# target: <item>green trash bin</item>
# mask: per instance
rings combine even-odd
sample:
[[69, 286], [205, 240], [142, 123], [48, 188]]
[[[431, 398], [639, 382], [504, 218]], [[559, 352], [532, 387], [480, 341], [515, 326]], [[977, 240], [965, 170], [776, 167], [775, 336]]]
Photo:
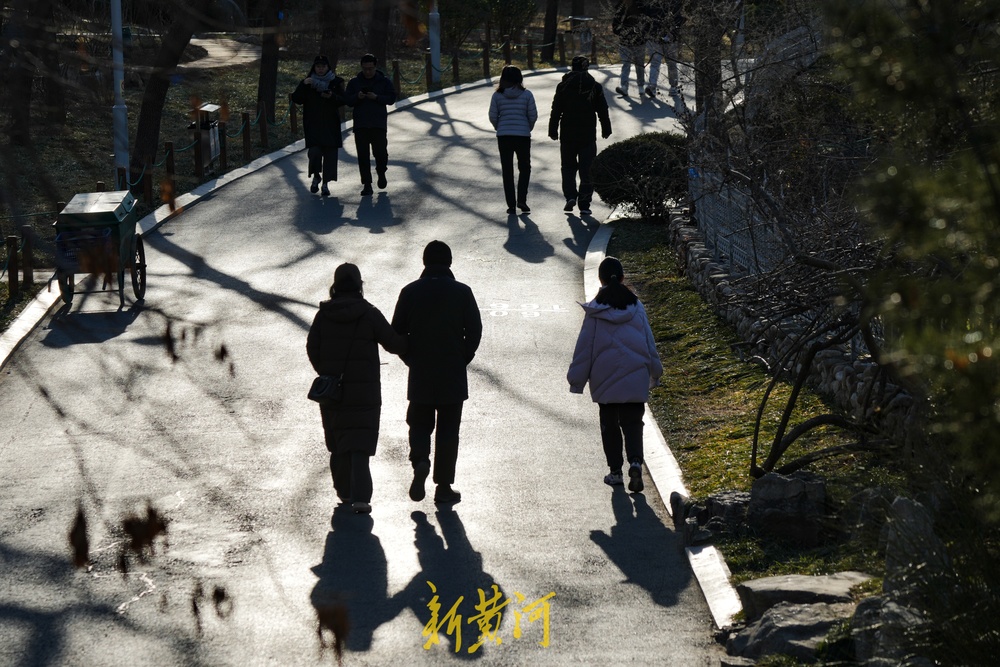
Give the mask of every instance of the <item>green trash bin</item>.
[[55, 223], [56, 277], [63, 302], [71, 304], [75, 290], [75, 278], [78, 273], [98, 274], [104, 277], [102, 288], [91, 292], [109, 291], [113, 276], [117, 275], [117, 288], [120, 299], [120, 307], [124, 307], [124, 291], [125, 271], [129, 271], [136, 300], [143, 300], [146, 286], [146, 268], [144, 250], [141, 234], [136, 233], [136, 219], [133, 213], [136, 201], [130, 191], [81, 193], [74, 196], [59, 214]]

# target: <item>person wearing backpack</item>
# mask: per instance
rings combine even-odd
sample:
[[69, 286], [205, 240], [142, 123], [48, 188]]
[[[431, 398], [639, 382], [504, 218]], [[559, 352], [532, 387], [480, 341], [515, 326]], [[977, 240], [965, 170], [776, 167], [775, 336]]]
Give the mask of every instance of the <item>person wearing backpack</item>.
[[636, 494], [644, 489], [642, 476], [643, 454], [643, 417], [651, 388], [658, 385], [663, 369], [644, 307], [637, 297], [624, 283], [624, 271], [620, 260], [607, 256], [599, 266], [598, 274], [602, 286], [595, 298], [583, 306], [585, 315], [567, 376], [571, 393], [583, 393], [584, 385], [589, 382], [592, 400], [598, 403], [602, 443], [610, 472], [603, 479], [610, 486], [623, 485], [623, 444], [629, 467], [629, 490]]
[[[596, 128], [598, 117], [601, 124], [601, 137], [607, 139], [612, 133], [608, 105], [603, 88], [588, 72], [589, 60], [584, 56], [577, 56], [572, 59], [571, 69], [557, 86], [551, 109], [548, 132], [551, 139], [560, 141], [562, 191], [566, 201], [563, 211], [570, 212], [579, 204], [580, 215], [591, 215], [590, 206], [594, 190], [590, 175], [591, 165], [597, 153]], [[579, 187], [576, 181], [579, 174]]]

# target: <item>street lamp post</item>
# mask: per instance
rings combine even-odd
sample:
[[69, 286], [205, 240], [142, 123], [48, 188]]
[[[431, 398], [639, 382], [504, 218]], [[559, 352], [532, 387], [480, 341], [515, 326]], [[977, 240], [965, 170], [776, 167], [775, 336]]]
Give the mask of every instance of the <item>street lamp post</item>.
[[121, 0], [112, 0], [111, 5], [114, 97], [113, 118], [114, 158], [117, 188], [121, 190], [127, 189], [127, 183], [117, 183], [118, 167], [125, 168], [127, 172], [129, 160], [128, 149], [128, 129], [127, 108], [123, 99], [124, 77], [122, 23]]

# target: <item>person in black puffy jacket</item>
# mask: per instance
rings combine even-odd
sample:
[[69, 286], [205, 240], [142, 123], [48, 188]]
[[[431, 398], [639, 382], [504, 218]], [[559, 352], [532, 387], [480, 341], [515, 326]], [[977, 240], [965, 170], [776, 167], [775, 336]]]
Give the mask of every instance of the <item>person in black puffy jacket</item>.
[[[607, 139], [612, 133], [608, 105], [603, 88], [588, 72], [589, 60], [583, 56], [576, 56], [572, 62], [571, 69], [557, 86], [553, 99], [548, 130], [551, 139], [560, 141], [562, 189], [566, 202], [564, 210], [570, 213], [578, 203], [581, 215], [589, 215], [591, 202], [594, 190], [590, 177], [590, 167], [597, 153], [596, 128], [598, 117], [601, 125], [601, 137]], [[579, 174], [579, 188], [577, 184], [577, 174]]]
[[360, 271], [356, 265], [345, 263], [336, 268], [330, 292], [331, 300], [321, 302], [307, 337], [307, 355], [318, 375], [342, 376], [343, 398], [335, 405], [321, 405], [321, 414], [335, 491], [342, 502], [351, 502], [355, 513], [371, 512], [372, 482], [369, 463], [376, 451], [382, 402], [381, 397], [379, 344], [389, 352], [402, 355], [407, 349], [406, 337], [395, 332], [381, 312], [364, 298]]

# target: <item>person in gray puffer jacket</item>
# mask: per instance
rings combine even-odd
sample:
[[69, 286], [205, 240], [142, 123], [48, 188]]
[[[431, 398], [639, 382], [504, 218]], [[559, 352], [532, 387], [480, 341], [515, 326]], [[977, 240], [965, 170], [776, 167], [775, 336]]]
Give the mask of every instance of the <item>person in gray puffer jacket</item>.
[[[509, 65], [503, 68], [497, 88], [492, 96], [489, 111], [489, 119], [496, 132], [501, 162], [504, 192], [509, 216], [516, 213], [515, 206], [525, 213], [530, 212], [527, 197], [530, 175], [530, 135], [538, 116], [534, 96], [523, 85], [523, 76], [519, 68]], [[515, 154], [517, 158], [518, 176], [515, 192], [513, 164]]]
[[650, 389], [658, 385], [663, 369], [644, 307], [633, 292], [623, 284], [624, 274], [621, 262], [613, 257], [606, 257], [600, 265], [598, 272], [602, 287], [594, 299], [583, 306], [586, 314], [567, 376], [571, 393], [582, 393], [585, 384], [589, 381], [592, 400], [598, 403], [602, 442], [610, 472], [603, 481], [611, 486], [623, 484], [623, 444], [629, 464], [629, 490], [636, 493], [643, 490], [642, 467], [643, 461], [643, 416]]

